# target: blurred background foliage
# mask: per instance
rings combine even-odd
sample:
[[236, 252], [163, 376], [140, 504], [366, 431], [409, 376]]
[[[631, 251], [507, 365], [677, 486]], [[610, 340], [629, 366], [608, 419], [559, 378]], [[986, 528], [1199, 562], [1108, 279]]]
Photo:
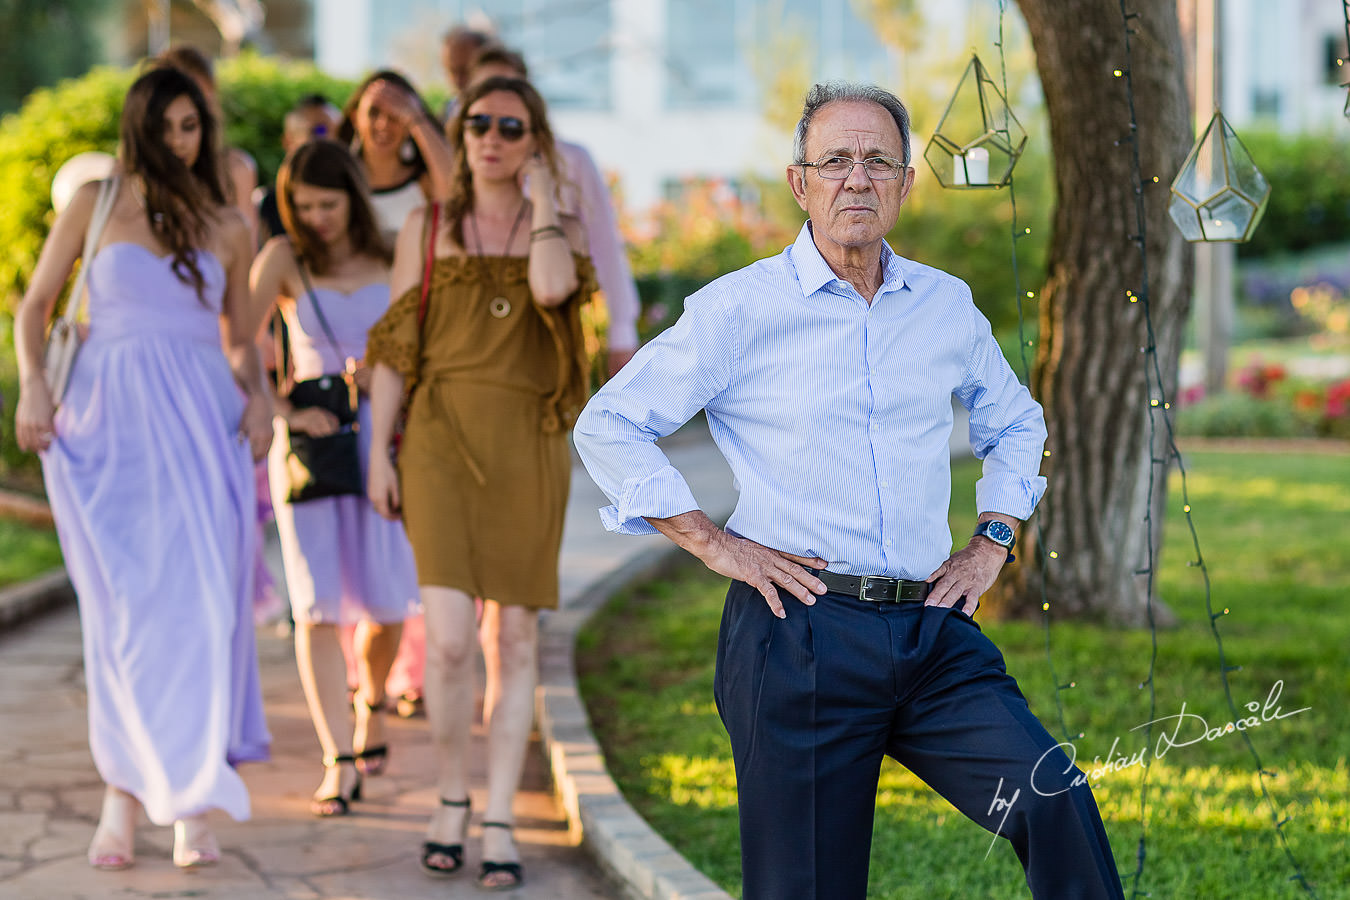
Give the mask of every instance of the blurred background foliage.
[[106, 0], [0, 0], [0, 37], [3, 41], [3, 52], [0, 56], [0, 115], [19, 108], [28, 94], [35, 89], [83, 73], [100, 60], [100, 49], [97, 34], [98, 25], [108, 6]]
[[[59, 167], [72, 156], [92, 149], [116, 154], [119, 116], [125, 92], [137, 71], [100, 66], [81, 77], [31, 92], [19, 111], [0, 118], [0, 195], [6, 199], [0, 206], [0, 294], [6, 300], [0, 307], [0, 390], [3, 394], [3, 418], [0, 422], [0, 483], [23, 490], [40, 491], [40, 474], [35, 456], [21, 453], [13, 442], [12, 425], [18, 383], [13, 351], [12, 316], [54, 217], [50, 196], [51, 181]], [[354, 82], [330, 77], [311, 65], [248, 53], [217, 65], [217, 77], [226, 124], [225, 142], [248, 151], [258, 163], [260, 184], [270, 184], [282, 159], [281, 139], [283, 116], [303, 94], [322, 93], [341, 106], [355, 86]]]
[[[923, 147], [968, 59], [906, 62], [905, 83], [916, 87], [905, 96], [914, 120], [913, 155], [918, 181], [889, 240], [900, 254], [965, 278], [1018, 372], [1017, 334], [1020, 302], [1028, 338], [1033, 337], [1054, 205], [1053, 168], [1028, 47], [1009, 52], [1009, 95], [1030, 138], [1010, 190], [944, 191], [923, 159]], [[1296, 136], [1252, 132], [1243, 139], [1274, 188], [1267, 214], [1253, 241], [1240, 247], [1237, 339], [1305, 338], [1329, 331], [1312, 313], [1321, 308], [1333, 326], [1344, 316], [1350, 284], [1350, 141], [1333, 135]], [[11, 423], [16, 392], [10, 317], [51, 225], [50, 184], [62, 162], [86, 150], [116, 151], [118, 113], [135, 71], [105, 68], [29, 93], [19, 110], [0, 119], [0, 282], [1, 293], [0, 388], [4, 394], [4, 424]], [[621, 219], [644, 309], [639, 329], [646, 340], [679, 316], [685, 297], [719, 275], [780, 251], [794, 240], [804, 218], [782, 178], [688, 182], [673, 191], [669, 201]], [[247, 53], [217, 66], [228, 143], [248, 151], [259, 163], [260, 183], [270, 183], [281, 160], [282, 116], [305, 93], [323, 93], [340, 106], [355, 85], [326, 75], [312, 65]], [[768, 119], [785, 131], [795, 122], [810, 74], [803, 67], [773, 67], [761, 66]], [[39, 488], [36, 459], [17, 453], [7, 426], [0, 429], [0, 481], [32, 489]], [[1011, 267], [1013, 196], [1017, 203], [1019, 295]], [[774, 57], [793, 40], [785, 33]], [[790, 160], [790, 144], [783, 142], [782, 160]], [[913, 21], [896, 32], [915, 34]]]

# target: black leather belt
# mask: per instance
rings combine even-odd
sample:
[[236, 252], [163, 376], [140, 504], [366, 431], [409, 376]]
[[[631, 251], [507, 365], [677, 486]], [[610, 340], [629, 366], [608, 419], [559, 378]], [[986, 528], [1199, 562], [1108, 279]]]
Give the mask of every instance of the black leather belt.
[[923, 581], [911, 581], [881, 576], [857, 576], [834, 573], [824, 570], [808, 569], [824, 583], [828, 591], [857, 597], [861, 600], [873, 602], [917, 602], [925, 600], [930, 593], [931, 585]]

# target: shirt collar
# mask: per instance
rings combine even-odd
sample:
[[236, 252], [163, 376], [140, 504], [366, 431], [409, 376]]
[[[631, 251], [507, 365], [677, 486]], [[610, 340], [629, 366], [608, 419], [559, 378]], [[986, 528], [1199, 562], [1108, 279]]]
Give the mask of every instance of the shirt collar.
[[[838, 282], [846, 284], [833, 271], [820, 253], [814, 242], [809, 219], [803, 226], [790, 250], [790, 257], [805, 296], [810, 296], [831, 283]], [[877, 296], [906, 287], [903, 257], [897, 256], [883, 240], [881, 254], [884, 275], [882, 284], [877, 291]]]

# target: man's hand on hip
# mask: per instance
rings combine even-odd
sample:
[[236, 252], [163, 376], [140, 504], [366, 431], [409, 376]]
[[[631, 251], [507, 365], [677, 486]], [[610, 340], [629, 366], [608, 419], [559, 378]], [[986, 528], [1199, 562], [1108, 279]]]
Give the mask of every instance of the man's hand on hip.
[[959, 608], [968, 615], [973, 616], [978, 606], [980, 597], [993, 585], [1008, 557], [1008, 550], [984, 538], [973, 538], [966, 547], [953, 554], [926, 579], [933, 587], [924, 605], [946, 607], [955, 607], [962, 604]]
[[764, 546], [753, 541], [730, 534], [719, 528], [699, 509], [665, 519], [648, 518], [650, 523], [678, 545], [697, 557], [712, 571], [749, 584], [761, 593], [775, 616], [785, 619], [786, 613], [779, 598], [777, 588], [782, 588], [805, 604], [813, 605], [816, 596], [827, 592], [824, 583], [807, 571], [807, 567], [820, 569], [828, 565], [826, 560], [798, 556]]

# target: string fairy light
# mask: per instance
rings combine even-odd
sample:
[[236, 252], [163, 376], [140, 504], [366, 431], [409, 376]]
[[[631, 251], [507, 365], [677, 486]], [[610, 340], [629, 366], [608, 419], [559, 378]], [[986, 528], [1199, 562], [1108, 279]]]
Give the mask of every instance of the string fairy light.
[[[1343, 0], [1343, 10], [1345, 25], [1345, 31], [1347, 52], [1350, 53], [1350, 0]], [[1350, 91], [1348, 89], [1346, 103], [1344, 109], [1344, 115], [1350, 118]], [[1337, 59], [1338, 66], [1344, 66], [1345, 59]], [[1350, 89], [1350, 80], [1347, 80], [1342, 86]]]
[[[1040, 576], [1039, 582], [1046, 663], [1051, 678], [1058, 725], [1061, 736], [1068, 739], [1070, 734], [1065, 715], [1063, 693], [1075, 687], [1075, 682], [1062, 682], [1057, 672], [1052, 647], [1051, 610], [1045, 578], [1045, 569], [1049, 560], [1058, 560], [1058, 552], [1047, 552], [1040, 517], [1034, 517], [1034, 523]], [[1031, 301], [1035, 296], [1034, 291], [1024, 290], [1021, 282], [1017, 243], [1031, 235], [1031, 227], [1020, 226], [1016, 199], [1015, 178], [1010, 174], [1007, 186], [1011, 211], [1010, 235], [1011, 241], [1011, 263], [1018, 317], [1019, 352], [1024, 383], [1031, 384], [1030, 367], [1026, 350], [1035, 343], [1026, 336], [1023, 297]], [[999, 0], [998, 31], [996, 44], [999, 54], [1000, 77], [1003, 97], [1009, 97], [1004, 32], [1006, 0]], [[1051, 452], [1044, 450], [1042, 458], [1048, 458]]]
[[[1119, 0], [1124, 36], [1125, 66], [1112, 73], [1124, 79], [1130, 117], [1129, 136], [1116, 143], [1128, 143], [1132, 156], [1132, 182], [1135, 198], [1136, 232], [1128, 237], [1139, 249], [1142, 282], [1137, 293], [1130, 295], [1130, 302], [1141, 301], [1148, 340], [1146, 350], [1146, 378], [1157, 387], [1159, 396], [1166, 396], [1149, 302], [1149, 284], [1143, 180], [1138, 141], [1138, 123], [1132, 77], [1132, 36], [1136, 33], [1134, 22], [1140, 15], [1127, 10], [1125, 0]], [[1178, 449], [1170, 417], [1161, 416], [1167, 443], [1167, 456], [1153, 459], [1149, 471], [1148, 496], [1152, 495], [1155, 477], [1174, 459], [1179, 473], [1184, 515], [1190, 533], [1195, 559], [1187, 563], [1200, 570], [1209, 625], [1216, 643], [1219, 672], [1227, 703], [1235, 721], [1242, 717], [1232, 692], [1229, 674], [1241, 667], [1228, 664], [1218, 620], [1231, 612], [1228, 608], [1214, 612], [1211, 582], [1201, 549], [1192, 513], [1184, 461]], [[1269, 811], [1280, 846], [1294, 873], [1292, 877], [1310, 897], [1318, 896], [1294, 856], [1283, 827], [1292, 820], [1281, 816], [1265, 782], [1275, 774], [1265, 768], [1248, 731], [1240, 728], [1241, 737], [1253, 760], [1263, 801]], [[1149, 689], [1150, 716], [1145, 733], [1145, 746], [1152, 744], [1152, 720], [1156, 719], [1155, 675], [1158, 644], [1155, 612], [1152, 601], [1155, 570], [1152, 511], [1151, 504], [1145, 515], [1147, 531], [1147, 579], [1146, 601], [1152, 646], [1148, 676], [1138, 687]], [[1148, 777], [1151, 767], [1146, 759], [1141, 769], [1140, 788], [1141, 825], [1131, 897], [1140, 896], [1146, 852]], [[1158, 397], [1149, 397], [1150, 450], [1156, 446], [1158, 433]], [[1350, 35], [1350, 0], [1343, 0], [1347, 11], [1347, 30]]]

